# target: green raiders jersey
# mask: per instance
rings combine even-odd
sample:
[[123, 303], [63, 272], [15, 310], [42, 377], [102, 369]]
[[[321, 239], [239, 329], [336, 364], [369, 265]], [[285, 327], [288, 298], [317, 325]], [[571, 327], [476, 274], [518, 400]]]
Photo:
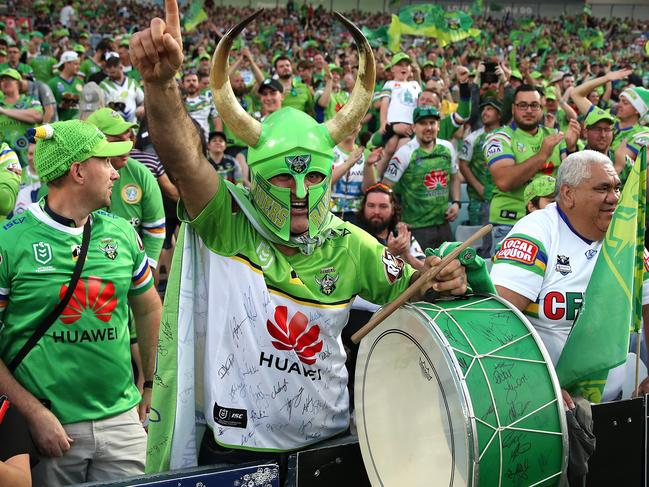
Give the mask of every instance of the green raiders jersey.
[[[503, 127], [490, 133], [483, 147], [484, 154], [489, 168], [500, 160], [513, 159], [515, 164], [519, 164], [534, 156], [540, 149], [544, 138], [557, 131], [540, 125], [534, 135], [518, 128], [513, 124]], [[514, 190], [506, 192], [500, 190], [494, 184], [493, 195], [490, 207], [490, 223], [512, 225], [526, 214], [526, 206], [523, 199], [525, 184]], [[539, 171], [537, 175], [550, 175], [556, 177], [556, 173], [563, 157], [567, 152], [565, 141], [561, 141], [554, 149], [549, 159]]]
[[[28, 149], [29, 141], [24, 133], [35, 125], [29, 123], [23, 122], [8, 116], [3, 113], [0, 117], [0, 140], [8, 143], [18, 156], [22, 167], [28, 166]], [[16, 102], [12, 104], [8, 103], [4, 100], [0, 103], [0, 107], [10, 109], [35, 109], [42, 113], [43, 109], [39, 101], [26, 95], [20, 95]]]
[[438, 138], [432, 152], [427, 152], [419, 147], [419, 141], [415, 138], [398, 150], [391, 159], [385, 173], [384, 178], [395, 184], [395, 191], [400, 195], [401, 203], [403, 210], [402, 219], [413, 228], [420, 228], [443, 224], [446, 220], [445, 215], [448, 208], [451, 176], [458, 172], [457, 154], [453, 145], [449, 142]]
[[476, 190], [469, 184], [467, 184], [467, 190], [470, 200], [490, 201], [493, 190], [493, 183], [482, 148], [488, 135], [483, 127], [470, 133], [463, 142], [459, 155], [460, 161], [467, 161], [469, 170], [484, 187], [483, 196], [480, 196]]
[[164, 243], [165, 231], [165, 215], [160, 187], [151, 172], [142, 164], [133, 158], [129, 158], [126, 165], [118, 171], [120, 176], [114, 183], [111, 199], [110, 212], [125, 219], [136, 229], [141, 238], [151, 266], [155, 268]]
[[284, 98], [282, 103], [282, 107], [291, 107], [312, 115], [314, 110], [313, 103], [313, 96], [308, 86], [293, 79], [290, 91], [284, 88]]
[[[218, 192], [191, 224], [192, 232], [182, 229], [174, 264], [182, 276], [178, 296], [193, 302], [195, 329], [204, 337], [196, 345], [196, 360], [206, 372], [198, 386], [205, 393], [198, 394], [196, 410], [202, 412], [218, 443], [236, 448], [259, 450], [293, 450], [333, 436], [347, 429], [349, 422], [349, 405], [345, 355], [340, 333], [347, 322], [352, 301], [356, 295], [380, 304], [390, 301], [407, 288], [413, 269], [392, 255], [369, 234], [334, 217], [333, 226], [337, 233], [309, 254], [286, 255], [262, 236], [241, 210], [233, 211], [232, 185], [221, 180]], [[185, 329], [182, 321], [192, 315], [189, 307], [178, 316], [178, 330]], [[178, 381], [185, 379], [183, 364], [178, 364]], [[165, 313], [169, 312], [171, 298], [165, 301]], [[174, 352], [167, 354], [172, 361], [178, 355]], [[168, 362], [158, 365], [164, 369]]]
[[48, 80], [48, 84], [52, 91], [57, 102], [57, 109], [60, 121], [64, 121], [78, 118], [79, 110], [79, 99], [83, 89], [84, 82], [76, 76], [69, 80], [65, 80], [60, 75]]
[[[50, 401], [52, 411], [63, 424], [106, 418], [128, 410], [139, 402], [140, 397], [132, 379], [128, 325], [128, 296], [142, 293], [153, 285], [152, 275], [141, 241], [125, 220], [102, 211], [94, 211], [92, 215], [91, 238], [86, 261], [75, 291], [66, 308], [13, 373], [17, 381], [37, 398]], [[0, 333], [0, 356], [5, 363], [10, 362], [67, 290], [82, 240], [83, 228], [68, 227], [50, 217], [42, 201], [33, 204], [22, 214], [4, 224], [0, 230], [0, 303], [2, 326]]]

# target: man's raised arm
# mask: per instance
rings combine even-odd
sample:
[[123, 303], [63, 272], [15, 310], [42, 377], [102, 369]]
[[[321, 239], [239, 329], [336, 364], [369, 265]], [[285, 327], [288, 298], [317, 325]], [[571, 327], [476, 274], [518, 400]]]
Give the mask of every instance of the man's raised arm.
[[144, 85], [146, 113], [150, 135], [161, 161], [179, 190], [181, 198], [190, 217], [196, 217], [207, 204], [217, 191], [219, 182], [217, 174], [210, 166], [202, 152], [200, 136], [186, 111], [175, 80], [176, 73], [181, 69], [183, 58], [183, 48], [178, 7], [176, 0], [165, 0], [165, 20], [154, 18], [151, 22], [150, 27], [132, 36], [130, 43], [130, 55], [133, 63], [141, 74]]

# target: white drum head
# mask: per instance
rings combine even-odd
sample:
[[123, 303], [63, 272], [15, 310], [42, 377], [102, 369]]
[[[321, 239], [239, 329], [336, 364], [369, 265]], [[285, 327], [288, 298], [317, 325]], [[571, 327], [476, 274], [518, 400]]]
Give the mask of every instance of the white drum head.
[[432, 486], [469, 486], [474, 484], [473, 471], [474, 453], [472, 443], [473, 431], [466, 418], [473, 416], [468, 413], [461, 385], [451, 372], [453, 357], [438, 344], [446, 340], [436, 341], [433, 328], [427, 325], [426, 317], [413, 307], [405, 307], [396, 311], [384, 324], [364, 338], [360, 346], [355, 377], [356, 415], [361, 449], [367, 472], [373, 486], [401, 487]]

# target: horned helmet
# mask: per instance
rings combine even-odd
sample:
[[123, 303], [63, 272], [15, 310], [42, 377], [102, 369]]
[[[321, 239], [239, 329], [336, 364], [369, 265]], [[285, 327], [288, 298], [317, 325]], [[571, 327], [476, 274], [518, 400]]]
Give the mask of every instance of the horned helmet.
[[[283, 108], [271, 114], [261, 123], [244, 111], [233, 92], [228, 75], [228, 56], [235, 38], [250, 22], [260, 14], [261, 10], [250, 16], [228, 31], [221, 39], [214, 53], [211, 74], [211, 86], [215, 104], [224, 123], [242, 140], [249, 146], [248, 156], [251, 184], [251, 198], [264, 226], [284, 241], [290, 241], [291, 190], [270, 184], [270, 178], [280, 174], [290, 174], [295, 180], [297, 198], [307, 198], [309, 226], [308, 232], [309, 238], [317, 236], [327, 221], [329, 214], [333, 151], [334, 146], [354, 130], [366, 114], [371, 102], [375, 80], [375, 63], [371, 47], [361, 31], [340, 13], [334, 13], [351, 33], [359, 49], [359, 65], [357, 78], [348, 102], [330, 121], [320, 124], [307, 114], [292, 108]], [[325, 178], [319, 183], [305, 188], [305, 177], [312, 172], [321, 173]]]

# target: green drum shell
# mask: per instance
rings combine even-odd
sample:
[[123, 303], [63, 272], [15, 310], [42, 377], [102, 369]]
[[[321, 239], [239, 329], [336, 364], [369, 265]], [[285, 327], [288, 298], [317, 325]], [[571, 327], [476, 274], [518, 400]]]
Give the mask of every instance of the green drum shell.
[[464, 298], [403, 306], [361, 341], [356, 369], [355, 402], [359, 440], [367, 472], [374, 486], [428, 485], [471, 486], [555, 486], [564, 483], [567, 465], [568, 439], [561, 391], [550, 359], [539, 337], [523, 314], [498, 296], [473, 296]]

